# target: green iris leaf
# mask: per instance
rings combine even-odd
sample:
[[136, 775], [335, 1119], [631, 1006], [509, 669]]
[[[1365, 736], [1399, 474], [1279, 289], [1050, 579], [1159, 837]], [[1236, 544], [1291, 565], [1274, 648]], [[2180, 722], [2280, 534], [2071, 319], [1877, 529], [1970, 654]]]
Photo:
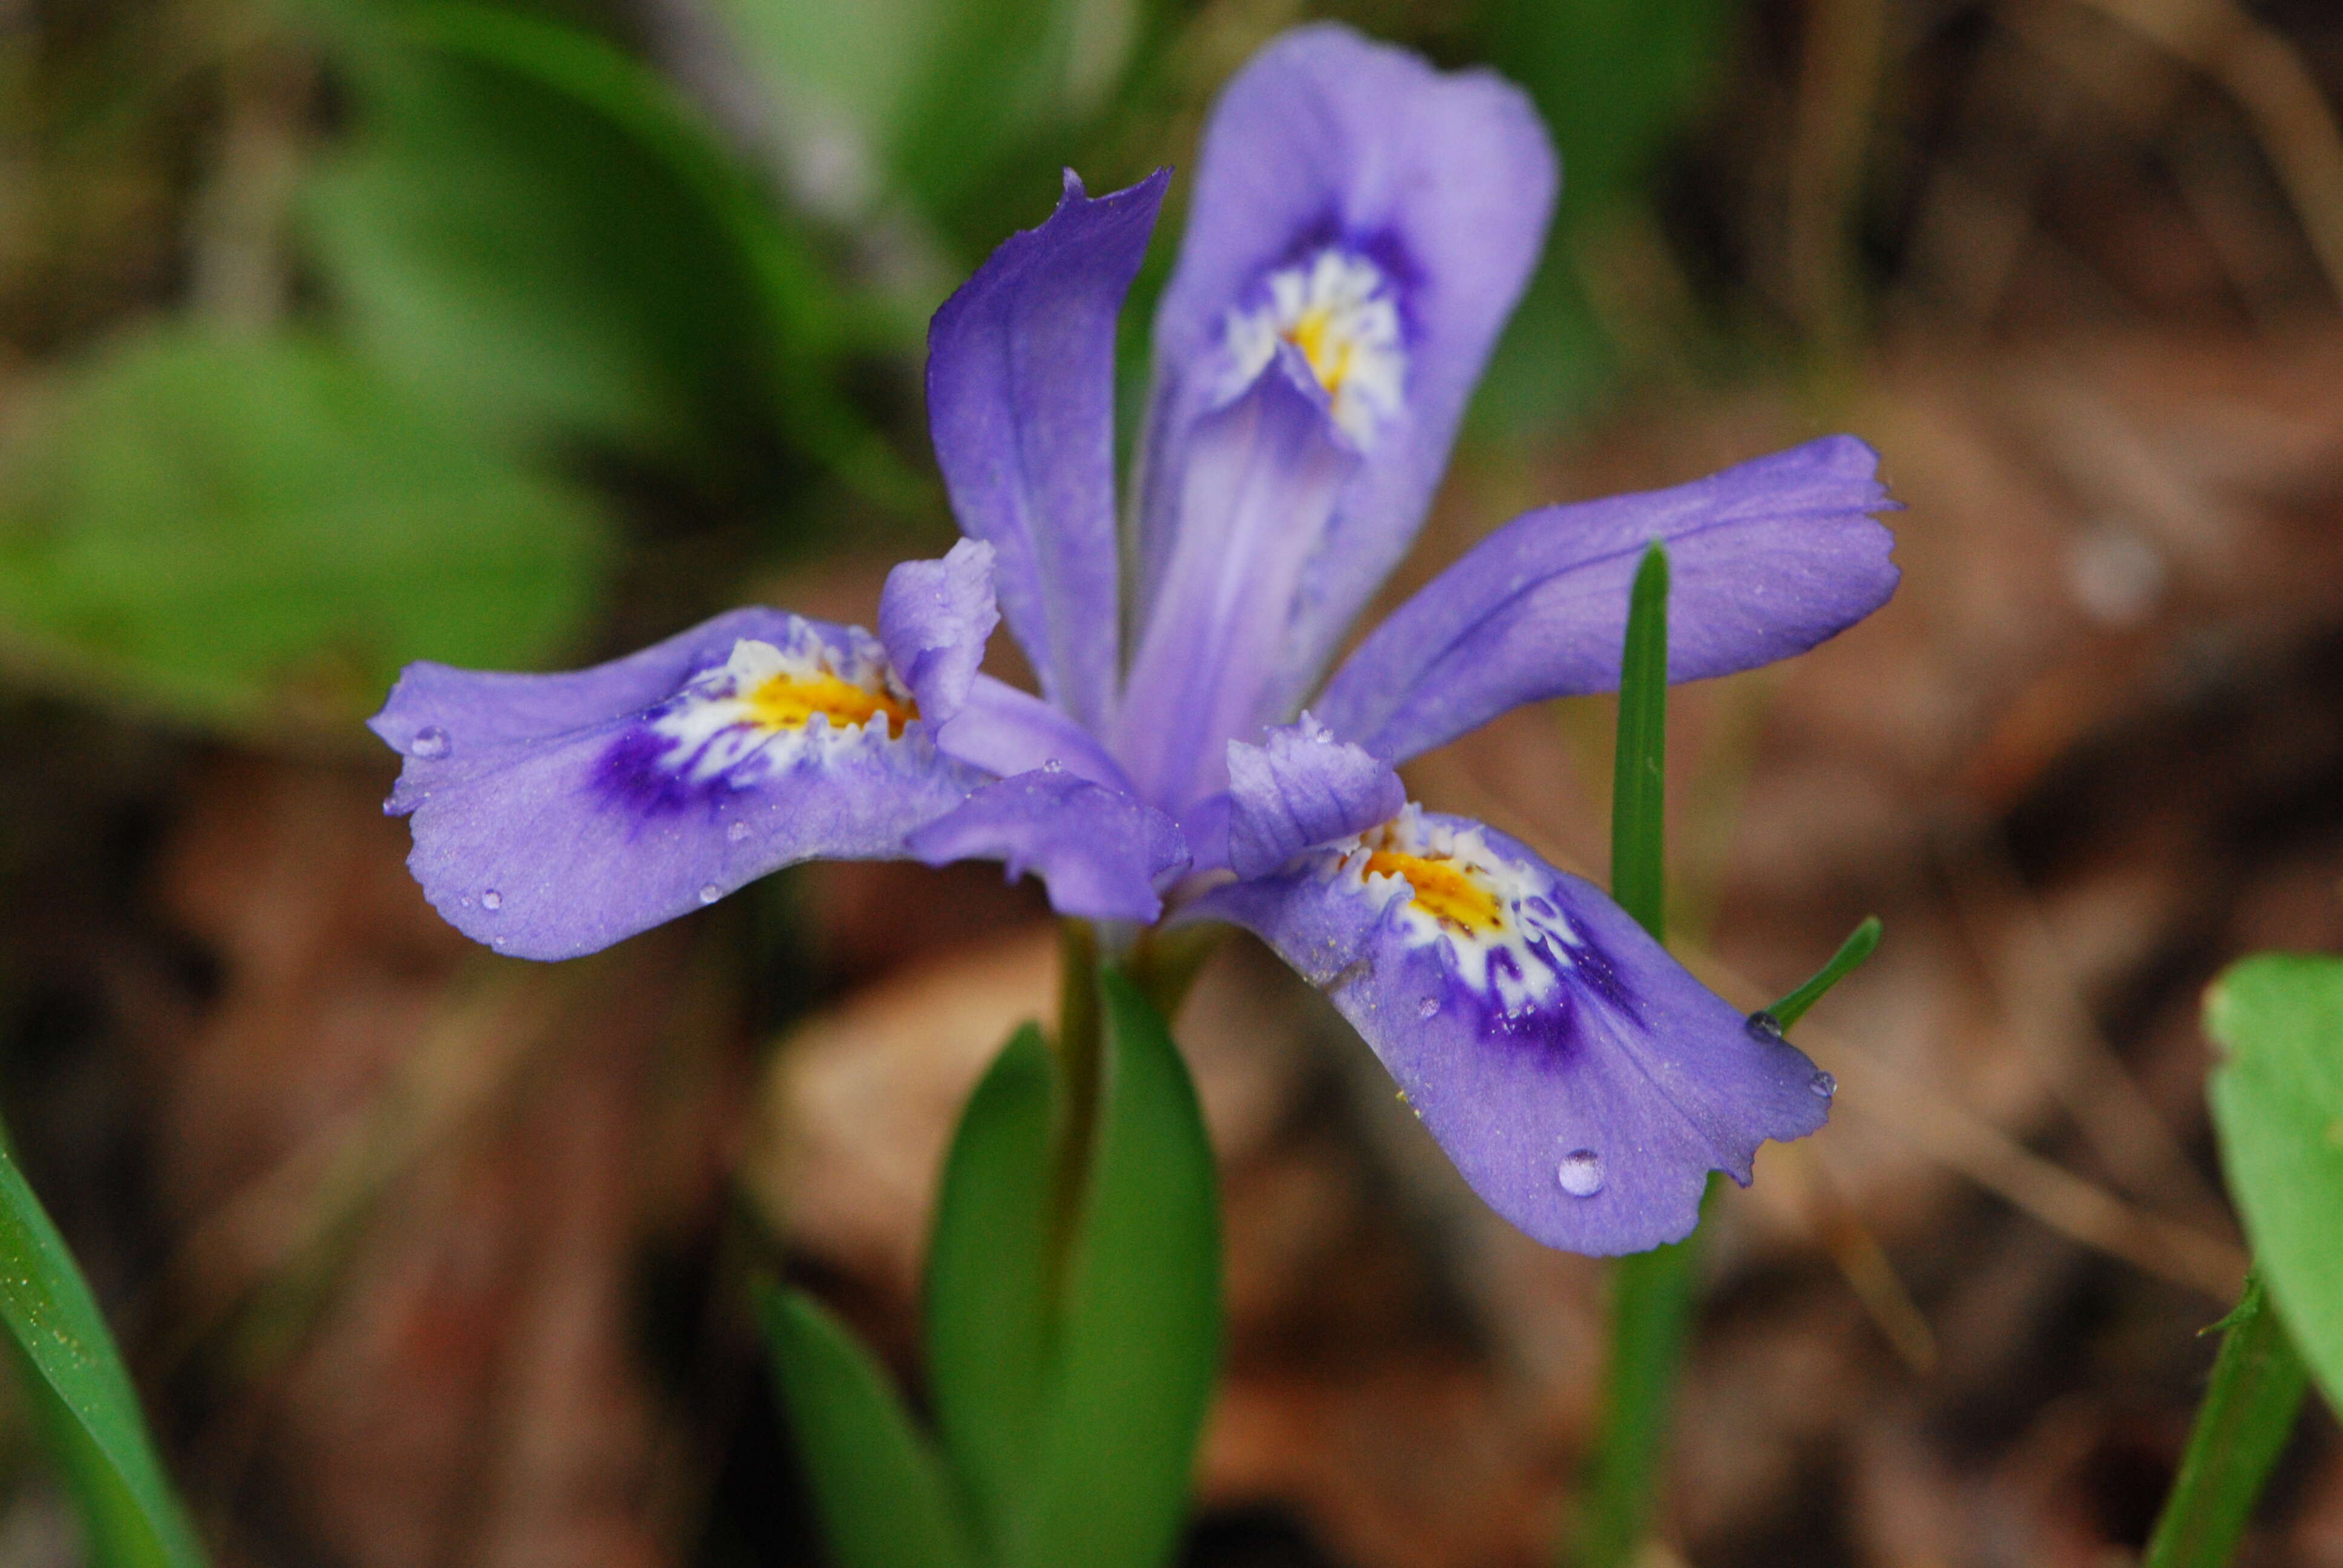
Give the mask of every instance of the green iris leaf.
[[935, 1414], [944, 1446], [966, 1488], [981, 1537], [996, 1545], [1012, 1537], [1030, 1485], [1049, 1392], [1056, 1317], [1053, 1292], [1053, 1132], [1058, 1113], [1055, 1060], [1038, 1027], [1028, 1025], [1012, 1038], [968, 1101], [948, 1159], [926, 1270], [926, 1336]]
[[2273, 954], [2247, 959], [2226, 971], [2207, 994], [2207, 1030], [2227, 1054], [2210, 1079], [2209, 1098], [2228, 1185], [2242, 1215], [2258, 1268], [2287, 1328], [2333, 1406], [2343, 1411], [2343, 960], [2332, 957]]
[[1097, 1140], [1069, 1258], [1054, 1394], [1038, 1450], [1031, 1523], [1005, 1561], [1021, 1568], [1143, 1568], [1168, 1559], [1189, 1501], [1193, 1452], [1213, 1382], [1222, 1334], [1216, 1172], [1195, 1092], [1163, 1019], [1121, 975], [1109, 968], [1101, 973], [1105, 1062]]

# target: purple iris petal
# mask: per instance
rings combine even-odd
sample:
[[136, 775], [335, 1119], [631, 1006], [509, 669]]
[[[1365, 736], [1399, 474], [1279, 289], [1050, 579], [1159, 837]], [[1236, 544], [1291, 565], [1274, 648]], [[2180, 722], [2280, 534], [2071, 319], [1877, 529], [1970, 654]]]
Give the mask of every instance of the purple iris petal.
[[1616, 689], [1629, 585], [1650, 540], [1665, 540], [1672, 556], [1670, 678], [1678, 682], [1742, 670], [1802, 652], [1867, 615], [1888, 599], [1900, 576], [1889, 558], [1894, 537], [1868, 515], [1894, 506], [1875, 477], [1876, 453], [1854, 437], [1828, 437], [1674, 488], [1533, 511], [1490, 536], [1385, 619], [1346, 660], [1312, 707], [1336, 731], [1393, 763], [1426, 751], [1526, 701]]
[[1405, 803], [1405, 789], [1393, 769], [1358, 747], [1339, 741], [1306, 713], [1296, 725], [1271, 729], [1261, 747], [1232, 741], [1227, 751], [1230, 779], [1226, 865], [1242, 879], [1265, 876], [1308, 849], [1363, 832], [1398, 816]]
[[1127, 794], [1131, 789], [1121, 766], [1096, 738], [1061, 710], [1033, 696], [980, 672], [970, 685], [963, 706], [940, 729], [936, 742], [948, 756], [1002, 777], [1044, 769], [1053, 764], [1075, 775]]
[[765, 610], [736, 611], [621, 661], [563, 676], [526, 676], [410, 666], [374, 727], [407, 756], [388, 810], [411, 815], [414, 847], [407, 864], [436, 910], [468, 936], [512, 956], [549, 960], [582, 955], [697, 908], [780, 867], [809, 858], [900, 858], [908, 833], [955, 808], [982, 776], [941, 756], [890, 678], [880, 644], [861, 631]]
[[880, 638], [900, 679], [915, 697], [921, 716], [933, 728], [940, 726], [962, 709], [983, 657], [986, 641], [1000, 619], [992, 588], [993, 546], [963, 538], [942, 559], [903, 562], [891, 569], [883, 589], [878, 619]]
[[[1180, 505], [1195, 425], [1228, 398], [1232, 348], [1278, 288], [1325, 263], [1331, 278], [1379, 279], [1398, 321], [1397, 411], [1382, 413], [1385, 392], [1361, 379], [1352, 390], [1367, 395], [1353, 427], [1376, 433], [1307, 568], [1272, 704], [1282, 717], [1318, 678], [1340, 638], [1416, 534], [1483, 362], [1540, 253], [1557, 185], [1556, 162], [1535, 109], [1516, 87], [1484, 71], [1442, 75], [1412, 53], [1371, 43], [1341, 26], [1316, 25], [1288, 33], [1262, 50], [1226, 87], [1205, 129], [1192, 206], [1178, 264], [1155, 320], [1156, 386], [1148, 422], [1141, 518], [1143, 578], [1148, 602], [1161, 594], [1182, 522]], [[1340, 355], [1327, 354], [1326, 374], [1338, 373]]]
[[1128, 794], [1097, 785], [1066, 771], [1041, 769], [1005, 779], [979, 789], [954, 811], [911, 835], [912, 853], [934, 866], [970, 858], [1004, 859], [1012, 880], [1031, 869], [1046, 882], [1052, 908], [1062, 915], [1151, 923], [1162, 911], [1160, 891], [1186, 869], [1190, 857], [1172, 819]]
[[1349, 854], [1324, 850], [1272, 877], [1224, 886], [1194, 909], [1251, 928], [1329, 996], [1375, 1050], [1467, 1181], [1491, 1206], [1539, 1241], [1576, 1251], [1614, 1255], [1680, 1240], [1694, 1229], [1707, 1172], [1720, 1169], [1745, 1185], [1760, 1142], [1812, 1133], [1826, 1120], [1831, 1085], [1795, 1048], [1747, 1027], [1745, 1018], [1699, 983], [1596, 888], [1552, 869], [1513, 839], [1464, 819], [1410, 810]]
[[1012, 236], [939, 310], [930, 326], [927, 390], [933, 443], [962, 531], [998, 548], [999, 598], [1050, 699], [1094, 729], [1103, 724], [1111, 708], [1118, 661], [1119, 574], [1113, 474], [1113, 363], [1118, 310], [1144, 254], [1169, 174], [1163, 170], [1128, 190], [1091, 201], [1070, 170], [1060, 206], [1041, 227]]
[[1226, 786], [1226, 742], [1252, 738], [1282, 715], [1271, 690], [1286, 656], [1292, 605], [1302, 568], [1356, 459], [1327, 419], [1325, 396], [1295, 350], [1286, 346], [1245, 396], [1201, 422], [1187, 447], [1179, 537], [1139, 644], [1118, 716], [1115, 749], [1144, 796], [1174, 814]]

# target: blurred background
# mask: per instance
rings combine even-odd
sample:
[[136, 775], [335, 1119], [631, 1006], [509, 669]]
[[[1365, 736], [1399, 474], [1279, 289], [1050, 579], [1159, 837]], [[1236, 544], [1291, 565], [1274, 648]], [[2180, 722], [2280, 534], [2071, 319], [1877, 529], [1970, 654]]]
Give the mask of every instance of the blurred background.
[[[1266, 37], [1314, 15], [1512, 75], [1536, 95], [1566, 161], [1561, 220], [1396, 596], [1527, 505], [1669, 483], [1832, 429], [1883, 449], [1906, 580], [1885, 612], [1795, 665], [1678, 691], [1671, 760], [1676, 922], [1694, 967], [1747, 1007], [1787, 990], [1873, 911], [1886, 943], [1798, 1032], [1843, 1086], [1827, 1131], [1766, 1153], [1714, 1220], [1656, 1565], [2110, 1565], [2131, 1560], [2167, 1483], [2244, 1259], [2205, 1129], [2199, 988], [2232, 955], [2343, 944], [2343, 13], [2312, 0], [579, 0], [508, 9], [358, 0], [0, 0], [0, 1109], [118, 1327], [169, 1457], [223, 1564], [758, 1564], [820, 1560], [747, 1322], [743, 1280], [769, 1266], [818, 1289], [915, 1382], [916, 1264], [941, 1144], [961, 1096], [1013, 1022], [1049, 1009], [1057, 959], [1043, 902], [991, 868], [809, 867], [590, 960], [552, 968], [494, 960], [439, 923], [405, 875], [406, 826], [379, 814], [395, 761], [358, 727], [406, 659], [548, 668], [608, 657], [750, 599], [867, 623], [887, 565], [950, 538], [918, 394], [925, 316], [1004, 235], [1046, 216], [1067, 163], [1100, 192], [1189, 158], [1212, 91]], [[1224, 1166], [1232, 1342], [1201, 1462], [1192, 1564], [1458, 1568], [1548, 1562], [1587, 1440], [1603, 1342], [1604, 1266], [1537, 1249], [1478, 1207], [1332, 1010], [1249, 942], [1225, 946], [1181, 1020]], [[1523, 711], [1412, 768], [1412, 790], [1603, 876], [1609, 709], [1588, 700]], [[2251, 1563], [2343, 1566], [2343, 1442], [2313, 1409], [2263, 1506]], [[0, 1407], [0, 1563], [76, 1562], [72, 1518], [16, 1409]], [[1127, 417], [1186, 187], [1179, 184], [1124, 328]]]

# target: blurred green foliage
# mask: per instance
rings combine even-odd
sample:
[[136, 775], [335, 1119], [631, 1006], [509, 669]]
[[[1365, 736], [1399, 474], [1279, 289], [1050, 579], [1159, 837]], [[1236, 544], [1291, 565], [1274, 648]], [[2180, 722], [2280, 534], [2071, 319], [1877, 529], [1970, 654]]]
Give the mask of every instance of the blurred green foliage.
[[[737, 518], [767, 552], [862, 524], [940, 528], [944, 515], [916, 408], [924, 313], [1010, 229], [1046, 214], [1063, 162], [1105, 183], [1183, 155], [1207, 95], [1241, 56], [1222, 37], [1271, 27], [1150, 0], [712, 0], [699, 17], [754, 102], [745, 116], [706, 70], [679, 82], [626, 33], [660, 34], [659, 13], [364, 0], [174, 0], [204, 8], [206, 45], [95, 99], [117, 146], [135, 119], [167, 120], [205, 58], [228, 95], [254, 49], [317, 60], [324, 83], [286, 129], [294, 175], [274, 198], [237, 188], [228, 131], [195, 163], [190, 210], [276, 201], [284, 297], [263, 321], [217, 317], [199, 298], [40, 364], [20, 384], [32, 414], [0, 436], [0, 658], [15, 675], [258, 735], [289, 722], [349, 730], [409, 658], [525, 667], [586, 654], [622, 557], [617, 523]], [[1696, 113], [1735, 15], [1731, 0], [1650, 7], [1616, 0], [1489, 0], [1411, 41], [1484, 56], [1528, 86], [1555, 127], [1568, 177], [1555, 245], [1503, 348], [1483, 407], [1499, 429], [1536, 430], [1585, 405], [1618, 367], [1579, 279], [1578, 247], [1621, 212], [1642, 206], [1655, 152]], [[1126, 341], [1136, 351], [1172, 247], [1167, 234], [1134, 297]], [[64, 124], [73, 85], [38, 85]], [[1145, 376], [1135, 353], [1125, 377], [1132, 413]]]
[[1621, 370], [1619, 345], [1589, 298], [1584, 279], [1586, 245], [1653, 199], [1649, 183], [1659, 155], [1704, 109], [1742, 11], [1734, 0], [1487, 0], [1481, 12], [1483, 49], [1488, 61], [1531, 93], [1564, 157], [1564, 191], [1545, 256], [1492, 363], [1478, 407], [1484, 417], [1513, 432], [1565, 417], [1601, 394]]
[[422, 654], [479, 665], [528, 664], [558, 648], [590, 608], [610, 534], [594, 502], [481, 442], [447, 409], [407, 396], [332, 345], [289, 333], [249, 340], [184, 325], [138, 331], [60, 376], [0, 471], [0, 612], [18, 649], [77, 681], [234, 726], [266, 727], [287, 702], [312, 712], [344, 713], [372, 699], [405, 659]]

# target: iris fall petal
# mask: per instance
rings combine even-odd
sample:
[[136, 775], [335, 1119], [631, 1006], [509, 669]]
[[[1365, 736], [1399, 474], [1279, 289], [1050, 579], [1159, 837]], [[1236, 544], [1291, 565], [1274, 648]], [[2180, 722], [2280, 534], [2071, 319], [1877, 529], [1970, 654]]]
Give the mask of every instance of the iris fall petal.
[[1597, 1255], [1634, 1251], [1682, 1239], [1693, 1230], [1708, 1171], [1719, 1169], [1745, 1184], [1759, 1143], [1812, 1133], [1827, 1119], [1831, 1082], [1796, 1049], [1760, 1030], [1693, 978], [1596, 888], [1552, 869], [1515, 840], [1483, 826], [1410, 808], [1385, 828], [1297, 862], [1277, 875], [1221, 887], [1195, 909], [1250, 928], [1331, 998], [1384, 1062], [1430, 1131], [1483, 1200], [1531, 1236], [1549, 1245]]

